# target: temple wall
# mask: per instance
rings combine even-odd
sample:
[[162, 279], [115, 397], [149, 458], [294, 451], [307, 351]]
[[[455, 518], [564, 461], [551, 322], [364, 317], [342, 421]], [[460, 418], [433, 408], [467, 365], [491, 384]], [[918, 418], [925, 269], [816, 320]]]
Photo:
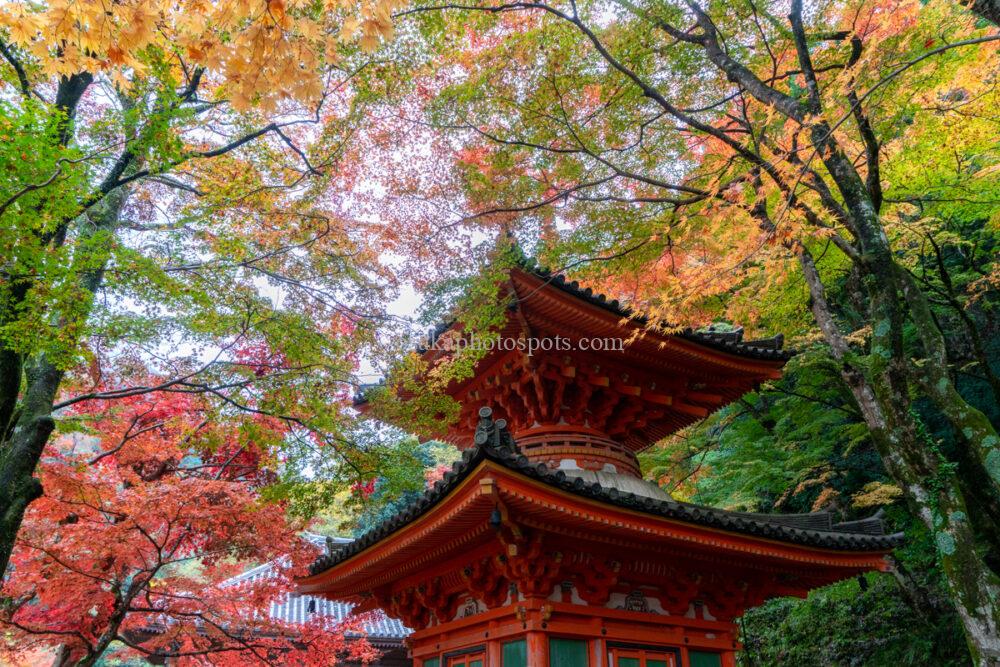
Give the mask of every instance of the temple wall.
[[411, 652], [417, 667], [451, 667], [458, 664], [468, 667], [481, 657], [483, 667], [617, 667], [631, 663], [620, 659], [642, 654], [662, 661], [670, 667], [735, 667], [738, 631], [733, 623], [708, 620], [706, 614], [671, 615], [660, 608], [655, 598], [644, 598], [647, 609], [637, 612], [638, 595], [613, 594], [604, 607], [533, 598], [486, 610], [480, 601], [472, 600], [467, 609], [484, 609], [467, 615], [460, 609], [453, 620], [416, 631], [410, 639]]

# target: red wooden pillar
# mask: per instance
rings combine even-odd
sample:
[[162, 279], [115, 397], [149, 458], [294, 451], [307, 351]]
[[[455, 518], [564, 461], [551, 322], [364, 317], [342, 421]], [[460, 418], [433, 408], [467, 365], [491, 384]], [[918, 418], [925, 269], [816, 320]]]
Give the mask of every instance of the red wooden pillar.
[[489, 667], [502, 667], [502, 657], [501, 642], [497, 640], [490, 640], [487, 645], [487, 656], [486, 665]]
[[592, 667], [605, 667], [605, 663], [607, 652], [604, 640], [600, 638], [595, 638], [590, 643]]
[[527, 656], [527, 664], [531, 667], [548, 667], [549, 663], [549, 658], [548, 645], [545, 633], [537, 631], [527, 632], [526, 638]]

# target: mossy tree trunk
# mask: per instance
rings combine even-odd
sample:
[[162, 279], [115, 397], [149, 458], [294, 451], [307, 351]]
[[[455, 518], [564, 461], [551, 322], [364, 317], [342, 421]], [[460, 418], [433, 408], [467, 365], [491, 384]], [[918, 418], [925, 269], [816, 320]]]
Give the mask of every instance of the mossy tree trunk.
[[[17, 392], [0, 394], [0, 404], [11, 406], [9, 425], [0, 437], [0, 573], [6, 570], [26, 509], [31, 502], [42, 495], [42, 485], [34, 475], [55, 425], [53, 409], [65, 372], [54, 364], [42, 353], [23, 360], [19, 357], [16, 368], [23, 373]], [[109, 232], [115, 229], [128, 192], [128, 188], [119, 188], [112, 192], [95, 208], [83, 215], [88, 220], [78, 244], [88, 250], [74, 259], [87, 267], [72, 270], [70, 274], [78, 276], [78, 288], [92, 298], [103, 282], [107, 251], [95, 246], [107, 240]], [[96, 262], [93, 252], [102, 253], [104, 258]], [[10, 350], [2, 350], [2, 356], [16, 356]]]
[[[910, 400], [914, 377], [924, 386], [958, 432], [963, 433], [972, 457], [994, 482], [985, 495], [1000, 498], [1000, 487], [990, 473], [992, 451], [999, 443], [991, 423], [960, 396], [949, 375], [944, 337], [930, 313], [925, 297], [897, 264], [879, 213], [883, 199], [878, 178], [879, 144], [853, 92], [849, 94], [860, 137], [866, 147], [866, 164], [869, 178], [865, 179], [835, 139], [834, 129], [824, 117], [822, 100], [803, 25], [801, 0], [793, 0], [789, 20], [808, 93], [799, 120], [808, 126], [810, 141], [843, 205], [840, 219], [854, 240], [840, 246], [850, 258], [866, 293], [872, 337], [867, 355], [860, 355], [847, 346], [827, 302], [825, 288], [811, 256], [804, 249], [798, 254], [812, 295], [812, 309], [827, 342], [842, 365], [842, 374], [853, 393], [888, 472], [904, 490], [908, 501], [933, 535], [942, 569], [965, 629], [970, 650], [979, 665], [1000, 663], [1000, 580], [983, 559], [981, 545], [970, 522], [966, 498], [954, 464], [948, 462], [925, 433]], [[909, 362], [903, 339], [903, 325], [908, 316], [916, 325], [929, 359], [917, 368]]]
[[[924, 295], [915, 293], [916, 286], [894, 262], [886, 235], [859, 175], [836, 148], [825, 142], [816, 142], [852, 216], [861, 252], [853, 260], [867, 292], [872, 336], [868, 355], [859, 355], [850, 348], [841, 333], [829, 305], [824, 284], [810, 254], [803, 248], [798, 256], [810, 289], [812, 311], [835, 357], [842, 363], [842, 374], [858, 403], [886, 469], [906, 494], [908, 502], [933, 535], [942, 569], [966, 633], [971, 653], [979, 665], [995, 665], [1000, 661], [1000, 580], [984, 560], [981, 539], [973, 529], [962, 483], [957, 476], [957, 466], [945, 459], [925, 433], [910, 401], [912, 381], [935, 390], [930, 394], [957, 430], [963, 428], [971, 459], [987, 470], [995, 432], [987, 420], [958, 394], [943, 363], [944, 339], [928, 311]], [[907, 315], [921, 328], [924, 345], [936, 357], [920, 365], [909, 363], [901, 332]], [[987, 496], [997, 497], [996, 487], [985, 490]], [[824, 128], [813, 136], [829, 137]]]

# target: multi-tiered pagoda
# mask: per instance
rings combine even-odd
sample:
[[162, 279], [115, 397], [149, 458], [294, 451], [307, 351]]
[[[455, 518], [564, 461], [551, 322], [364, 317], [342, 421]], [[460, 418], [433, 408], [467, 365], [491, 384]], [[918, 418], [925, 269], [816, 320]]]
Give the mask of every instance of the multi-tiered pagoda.
[[[887, 566], [884, 557], [902, 537], [884, 534], [879, 518], [835, 524], [829, 514], [773, 515], [731, 512], [675, 501], [660, 487], [641, 478], [635, 453], [778, 376], [791, 353], [782, 350], [781, 338], [744, 342], [740, 333], [656, 332], [621, 306], [524, 262], [510, 271], [504, 288], [512, 303], [502, 337], [569, 339], [556, 350], [495, 349], [479, 362], [474, 377], [447, 390], [462, 406], [461, 418], [449, 430], [449, 439], [465, 450], [461, 461], [419, 501], [341, 550], [321, 558], [300, 585], [300, 592], [359, 603], [361, 609], [381, 608], [414, 629], [409, 647], [417, 667], [733, 667], [739, 643], [734, 618], [772, 596], [803, 596], [813, 588]], [[622, 349], [592, 349], [598, 339], [634, 339]], [[433, 362], [441, 351], [427, 351], [424, 357]]]

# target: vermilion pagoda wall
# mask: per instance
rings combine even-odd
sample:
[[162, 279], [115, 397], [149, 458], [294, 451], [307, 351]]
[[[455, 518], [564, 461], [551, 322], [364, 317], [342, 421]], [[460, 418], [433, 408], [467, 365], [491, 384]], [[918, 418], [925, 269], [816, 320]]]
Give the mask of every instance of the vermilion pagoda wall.
[[[524, 638], [531, 661], [515, 667], [548, 667], [548, 642], [553, 638], [577, 638], [588, 643], [586, 665], [579, 658], [558, 667], [622, 667], [606, 662], [610, 642], [677, 648], [678, 667], [734, 666], [738, 637], [732, 619], [773, 596], [805, 595], [810, 589], [885, 565], [882, 551], [842, 551], [822, 546], [804, 546], [774, 539], [776, 528], [762, 536], [721, 530], [598, 501], [539, 481], [487, 459], [427, 512], [411, 520], [381, 542], [302, 582], [303, 591], [360, 602], [359, 610], [379, 608], [414, 629], [410, 648], [419, 665], [441, 667], [477, 667], [478, 660], [440, 661], [453, 652], [479, 647], [482, 667], [507, 667], [495, 658], [505, 641]], [[715, 653], [712, 663], [685, 664], [694, 649]]]
[[590, 551], [581, 543], [560, 543], [557, 537], [519, 527], [505, 517], [496, 534], [504, 548], [498, 553], [493, 545], [438, 564], [425, 575], [376, 592], [373, 602], [415, 630], [408, 643], [417, 666], [451, 667], [450, 657], [474, 648], [482, 651], [483, 667], [510, 667], [499, 659], [503, 643], [524, 638], [527, 644], [528, 662], [513, 667], [548, 667], [551, 637], [586, 640], [588, 662], [571, 667], [617, 667], [608, 661], [608, 646], [613, 643], [676, 649], [677, 667], [688, 667], [688, 652], [695, 650], [716, 654], [718, 667], [734, 667], [739, 635], [732, 619], [748, 606], [761, 602], [773, 576], [761, 574], [761, 581], [742, 579], [705, 562], [702, 574], [664, 564], [651, 569], [641, 554], [628, 549], [619, 553]]
[[690, 667], [689, 653], [695, 650], [717, 654], [721, 667], [734, 667], [738, 633], [733, 623], [657, 613], [598, 607], [535, 598], [464, 616], [460, 609], [456, 619], [415, 632], [409, 640], [415, 666], [423, 667], [436, 658], [441, 667], [448, 667], [448, 657], [481, 646], [488, 667], [503, 667], [500, 650], [505, 642], [526, 638], [528, 651], [527, 667], [549, 667], [549, 639], [554, 637], [587, 640], [588, 664], [573, 667], [614, 667], [608, 662], [609, 646], [625, 644], [648, 647], [675, 648], [680, 659], [677, 667]]

